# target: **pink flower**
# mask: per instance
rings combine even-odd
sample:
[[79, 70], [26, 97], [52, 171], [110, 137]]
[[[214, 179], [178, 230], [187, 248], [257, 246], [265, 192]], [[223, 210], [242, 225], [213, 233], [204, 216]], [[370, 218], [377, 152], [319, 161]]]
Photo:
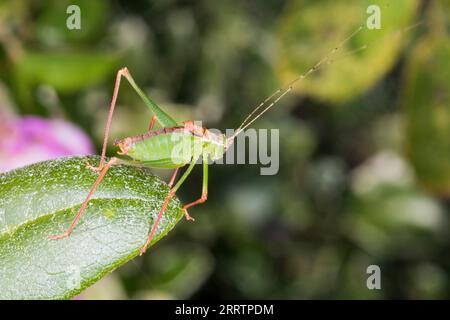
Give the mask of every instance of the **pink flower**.
[[35, 116], [26, 116], [26, 117], [7, 119], [0, 119], [0, 172], [4, 172], [22, 166], [41, 161], [52, 159], [63, 156], [74, 155], [85, 155], [94, 153], [94, 147], [88, 136], [79, 128], [72, 124], [61, 120], [40, 118]]

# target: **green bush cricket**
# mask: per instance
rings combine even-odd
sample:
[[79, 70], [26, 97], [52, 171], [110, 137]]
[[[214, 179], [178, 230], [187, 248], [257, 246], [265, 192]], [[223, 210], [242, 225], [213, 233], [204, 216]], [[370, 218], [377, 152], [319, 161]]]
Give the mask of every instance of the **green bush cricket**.
[[[258, 105], [244, 120], [231, 137], [227, 137], [222, 134], [216, 134], [201, 126], [197, 125], [192, 121], [177, 122], [161, 109], [155, 102], [148, 98], [136, 83], [127, 68], [120, 69], [117, 74], [104, 135], [101, 159], [98, 167], [94, 167], [87, 163], [87, 167], [99, 174], [71, 224], [64, 234], [48, 236], [52, 239], [60, 239], [69, 236], [83, 213], [90, 199], [110, 167], [119, 163], [136, 164], [153, 168], [175, 169], [169, 182], [170, 190], [151, 229], [145, 245], [141, 249], [140, 254], [143, 254], [151, 243], [158, 224], [166, 209], [171, 199], [192, 171], [197, 161], [202, 157], [203, 173], [203, 180], [201, 197], [197, 200], [182, 206], [187, 220], [194, 220], [188, 213], [187, 209], [206, 201], [208, 194], [208, 158], [215, 160], [221, 158], [234, 141], [237, 136], [272, 107], [293, 89], [294, 85], [307, 77], [326, 63], [331, 63], [331, 56], [339, 50], [364, 27], [361, 26], [306, 72], [289, 83], [285, 88], [277, 90]], [[144, 134], [116, 140], [115, 144], [120, 150], [117, 154], [129, 156], [134, 162], [112, 157], [107, 163], [105, 160], [110, 128], [122, 77], [126, 79], [153, 114], [148, 131]], [[185, 165], [189, 166], [175, 185], [175, 180], [179, 169]], [[156, 130], [152, 130], [156, 120], [163, 128]]]

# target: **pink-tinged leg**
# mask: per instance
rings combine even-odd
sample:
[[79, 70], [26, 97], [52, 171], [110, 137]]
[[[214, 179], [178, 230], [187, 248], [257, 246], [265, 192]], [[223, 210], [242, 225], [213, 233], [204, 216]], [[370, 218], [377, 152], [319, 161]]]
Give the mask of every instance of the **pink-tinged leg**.
[[153, 129], [156, 119], [156, 117], [157, 116], [153, 115], [150, 123], [149, 126], [148, 130], [151, 131]]
[[53, 235], [49, 236], [49, 238], [54, 239], [59, 239], [67, 237], [70, 235], [77, 222], [80, 218], [84, 212], [85, 208], [89, 201], [92, 195], [93, 194], [104, 177], [106, 173], [110, 167], [111, 166], [117, 163], [120, 160], [117, 158], [111, 158], [104, 166], [100, 174], [97, 178], [87, 196], [81, 206], [76, 216], [67, 230], [64, 234], [58, 235]]
[[109, 136], [112, 119], [119, 91], [121, 79], [125, 74], [128, 74], [128, 68], [121, 68], [117, 73], [113, 92], [113, 96], [111, 102], [107, 121], [104, 133], [104, 137], [102, 150], [101, 159], [98, 167], [91, 166], [88, 162], [87, 167], [88, 168], [99, 173], [103, 168], [105, 160], [106, 152], [107, 145]]
[[171, 191], [170, 191], [167, 197], [158, 214], [157, 218], [154, 223], [152, 227], [151, 231], [144, 246], [142, 247], [140, 251], [140, 255], [143, 255], [146, 251], [152, 240], [160, 220], [166, 209], [171, 199], [175, 193]]
[[146, 251], [148, 247], [151, 243], [154, 235], [156, 231], [158, 225], [170, 201], [175, 194], [175, 193], [179, 188], [191, 172], [194, 167], [196, 163], [197, 159], [193, 159], [187, 169], [180, 178], [176, 185], [171, 189], [162, 206], [153, 225], [149, 235], [145, 244], [141, 249], [140, 251], [140, 255], [143, 255]]
[[185, 205], [183, 209], [185, 213], [185, 219], [195, 221], [195, 219], [190, 216], [187, 210], [189, 208], [199, 204], [203, 203], [207, 200], [208, 192], [208, 167], [207, 156], [203, 154], [203, 174], [202, 193], [200, 199]]
[[[161, 208], [156, 220], [153, 225], [150, 233], [145, 244], [141, 250], [139, 255], [143, 255], [150, 244], [152, 240], [158, 224], [163, 214], [167, 208], [168, 204], [175, 193], [172, 189], [166, 198], [166, 199]], [[172, 175], [172, 176], [168, 185], [171, 189], [176, 177], [179, 170], [177, 167]]]
[[188, 221], [189, 220], [195, 221], [195, 219], [189, 215], [187, 209], [196, 205], [204, 203], [207, 199], [207, 192], [203, 193], [202, 192], [201, 198], [184, 206], [183, 209], [185, 213], [185, 217]]
[[179, 168], [176, 168], [173, 173], [169, 182], [168, 186], [169, 186], [171, 189], [174, 183], [179, 170]]

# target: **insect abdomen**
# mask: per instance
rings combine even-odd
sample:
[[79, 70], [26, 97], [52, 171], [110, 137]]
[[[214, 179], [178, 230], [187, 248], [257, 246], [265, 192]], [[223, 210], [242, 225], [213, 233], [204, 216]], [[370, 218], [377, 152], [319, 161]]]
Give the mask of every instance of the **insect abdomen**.
[[134, 159], [142, 162], [149, 166], [157, 168], [175, 168], [183, 166], [191, 161], [192, 157], [199, 156], [201, 153], [201, 138], [185, 132], [172, 132], [155, 135], [135, 142], [128, 147], [127, 155]]

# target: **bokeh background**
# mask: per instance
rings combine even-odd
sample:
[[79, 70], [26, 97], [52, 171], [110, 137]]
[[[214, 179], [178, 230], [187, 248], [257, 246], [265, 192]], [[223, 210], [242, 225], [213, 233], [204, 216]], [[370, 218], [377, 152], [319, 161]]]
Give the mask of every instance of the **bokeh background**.
[[[0, 171], [61, 155], [99, 153], [115, 75], [119, 68], [126, 65], [148, 94], [178, 120], [196, 119], [213, 128], [235, 128], [251, 109], [267, 95], [310, 67], [365, 21], [369, 4], [380, 4], [382, 30], [363, 30], [333, 57], [333, 62], [296, 87], [295, 91], [254, 126], [280, 130], [280, 172], [274, 176], [260, 176], [258, 165], [217, 165], [211, 167], [209, 200], [191, 211], [196, 223], [182, 222], [148, 254], [126, 264], [80, 295], [79, 299], [235, 298], [370, 298], [450, 298], [450, 91], [450, 1], [414, 0], [320, 0], [185, 1], [177, 0], [82, 0], [17, 0], [0, 2]], [[128, 84], [122, 86], [111, 139], [145, 132], [151, 116]], [[197, 169], [178, 194], [185, 202], [198, 197], [201, 189], [201, 170]], [[366, 268], [373, 263], [381, 267], [382, 290], [368, 290]], [[71, 3], [81, 7], [81, 30], [66, 29], [67, 8]], [[157, 171], [166, 180], [169, 172]], [[109, 155], [117, 151], [110, 145]]]

